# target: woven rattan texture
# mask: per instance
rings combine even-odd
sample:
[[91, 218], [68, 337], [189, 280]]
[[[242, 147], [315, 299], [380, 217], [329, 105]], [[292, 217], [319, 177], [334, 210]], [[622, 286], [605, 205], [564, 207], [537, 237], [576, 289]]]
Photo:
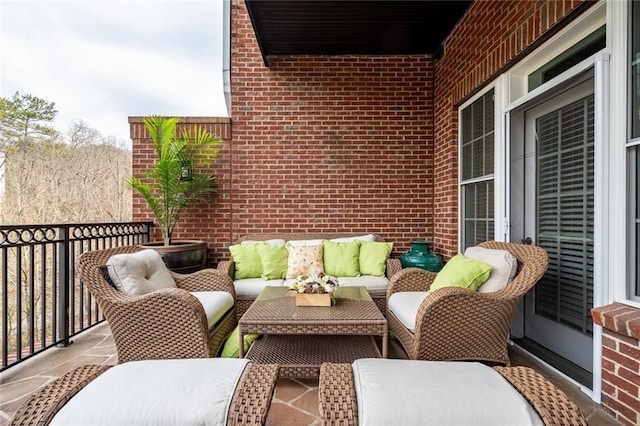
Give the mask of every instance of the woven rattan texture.
[[567, 398], [567, 396], [555, 386], [535, 371], [526, 367], [495, 367], [495, 369], [507, 379], [535, 409], [543, 420], [546, 425], [574, 425], [587, 426], [586, 420], [574, 402]]
[[71, 371], [36, 391], [30, 398], [26, 400], [16, 412], [11, 422], [11, 425], [41, 425], [48, 424], [59, 410], [77, 393], [88, 383], [101, 374], [110, 368], [110, 366], [86, 365], [77, 368]]
[[358, 295], [358, 300], [342, 297], [338, 293], [336, 306], [327, 307], [300, 307], [295, 305], [295, 293], [281, 287], [267, 287], [239, 321], [240, 326], [243, 332], [266, 334], [374, 334], [381, 335], [385, 334], [387, 327], [387, 322], [364, 288], [355, 287], [339, 289], [344, 292], [351, 290]]
[[323, 336], [301, 335], [267, 335], [253, 343], [246, 357], [257, 363], [275, 363], [280, 364], [279, 377], [308, 378], [319, 378], [320, 366], [325, 362], [349, 363], [361, 358], [380, 358], [381, 354], [373, 337], [369, 336]]
[[[107, 370], [111, 366], [86, 365], [77, 368], [45, 386], [31, 396], [18, 410], [12, 420], [11, 425], [44, 425], [49, 423], [55, 415], [74, 395], [95, 378]], [[228, 412], [228, 425], [261, 425], [265, 423], [275, 387], [278, 371], [278, 365], [265, 365], [249, 364], [234, 393]]]
[[[519, 244], [489, 241], [479, 245], [487, 248], [508, 250], [518, 259], [518, 272], [514, 280], [503, 289], [492, 293], [480, 293], [454, 287], [447, 287], [430, 294], [422, 303], [417, 312], [415, 333], [408, 331], [392, 313], [387, 313], [390, 333], [396, 336], [411, 359], [436, 360], [475, 360], [495, 362], [508, 365], [507, 343], [512, 320], [519, 300], [537, 283], [547, 269], [548, 263], [548, 254], [540, 247]], [[387, 300], [393, 293], [401, 291], [427, 291], [437, 274], [416, 268], [406, 268], [395, 274], [390, 283], [387, 293]]]
[[323, 425], [356, 426], [358, 423], [358, 413], [354, 382], [351, 365], [342, 363], [338, 364], [332, 363], [323, 363], [320, 370], [319, 389], [319, 407], [321, 420]]
[[272, 364], [257, 365], [252, 363], [248, 367], [242, 380], [237, 387], [229, 409], [228, 420], [228, 425], [261, 425], [266, 423], [268, 412], [275, 388], [279, 366]]
[[[494, 367], [497, 371], [505, 377], [514, 388], [518, 390], [540, 416], [546, 426], [572, 425], [583, 426], [587, 423], [575, 404], [567, 398], [565, 394], [554, 385], [532, 369], [525, 367]], [[321, 420], [323, 425], [354, 425], [358, 423], [357, 417], [358, 409], [351, 364], [337, 364], [327, 363], [322, 365], [319, 383], [319, 399]]]
[[[237, 239], [236, 243], [240, 243], [243, 241], [262, 241], [274, 239], [282, 239], [286, 241], [293, 240], [328, 239], [359, 236], [365, 233], [274, 233], [272, 234], [250, 234], [242, 236]], [[233, 280], [235, 276], [235, 267], [233, 259], [220, 261], [217, 267], [218, 271], [230, 276]], [[387, 264], [385, 274], [389, 280], [402, 268], [400, 260], [389, 258]], [[236, 308], [238, 320], [242, 317], [253, 301], [254, 300], [238, 300]], [[383, 315], [386, 315], [386, 297], [375, 297], [374, 301]], [[384, 242], [383, 238], [377, 234], [373, 234], [376, 242]]]
[[235, 313], [226, 315], [209, 331], [205, 312], [199, 301], [188, 292], [194, 291], [228, 291], [235, 297], [233, 283], [228, 276], [212, 269], [208, 269], [185, 275], [172, 273], [178, 288], [163, 289], [141, 296], [129, 296], [115, 289], [109, 279], [105, 264], [112, 255], [123, 253], [134, 253], [142, 248], [136, 246], [127, 246], [117, 248], [85, 252], [80, 257], [81, 278], [99, 305], [108, 322], [114, 338], [119, 362], [148, 359], [165, 359], [209, 357], [217, 354], [224, 340], [235, 327], [237, 321]]

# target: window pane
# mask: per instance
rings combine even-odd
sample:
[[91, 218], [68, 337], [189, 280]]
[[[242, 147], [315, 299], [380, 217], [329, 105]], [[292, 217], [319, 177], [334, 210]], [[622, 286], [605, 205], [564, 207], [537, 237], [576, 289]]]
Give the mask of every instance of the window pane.
[[482, 178], [494, 173], [494, 94], [493, 90], [485, 94], [463, 110], [461, 114], [461, 176], [462, 180], [461, 199], [462, 247], [466, 248], [488, 239], [493, 239], [494, 233], [494, 179], [487, 179], [470, 183], [464, 182], [473, 179]]

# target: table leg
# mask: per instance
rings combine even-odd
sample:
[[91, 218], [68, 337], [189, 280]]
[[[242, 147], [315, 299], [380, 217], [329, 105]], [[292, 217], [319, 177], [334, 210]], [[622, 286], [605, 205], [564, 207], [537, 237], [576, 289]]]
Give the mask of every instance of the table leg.
[[244, 358], [244, 334], [241, 328], [239, 328], [239, 346], [238, 351], [239, 349], [239, 355], [238, 353], [239, 358]]
[[385, 329], [385, 332], [382, 337], [382, 358], [388, 358], [388, 331], [389, 330]]

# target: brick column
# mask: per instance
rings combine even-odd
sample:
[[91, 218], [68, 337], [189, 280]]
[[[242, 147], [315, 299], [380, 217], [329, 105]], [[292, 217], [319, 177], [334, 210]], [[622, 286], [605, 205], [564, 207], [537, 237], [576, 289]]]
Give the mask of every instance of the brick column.
[[592, 309], [593, 322], [603, 327], [602, 348], [602, 403], [605, 408], [614, 415], [619, 422], [625, 425], [640, 425], [640, 309], [619, 303], [614, 303], [609, 305]]

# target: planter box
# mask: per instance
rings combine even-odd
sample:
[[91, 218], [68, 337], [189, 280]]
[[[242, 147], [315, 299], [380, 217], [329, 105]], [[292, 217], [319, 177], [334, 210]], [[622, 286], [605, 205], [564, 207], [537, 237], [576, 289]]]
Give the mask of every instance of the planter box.
[[296, 296], [296, 306], [332, 306], [332, 298], [330, 294], [326, 294], [301, 293], [303, 294], [298, 293]]

